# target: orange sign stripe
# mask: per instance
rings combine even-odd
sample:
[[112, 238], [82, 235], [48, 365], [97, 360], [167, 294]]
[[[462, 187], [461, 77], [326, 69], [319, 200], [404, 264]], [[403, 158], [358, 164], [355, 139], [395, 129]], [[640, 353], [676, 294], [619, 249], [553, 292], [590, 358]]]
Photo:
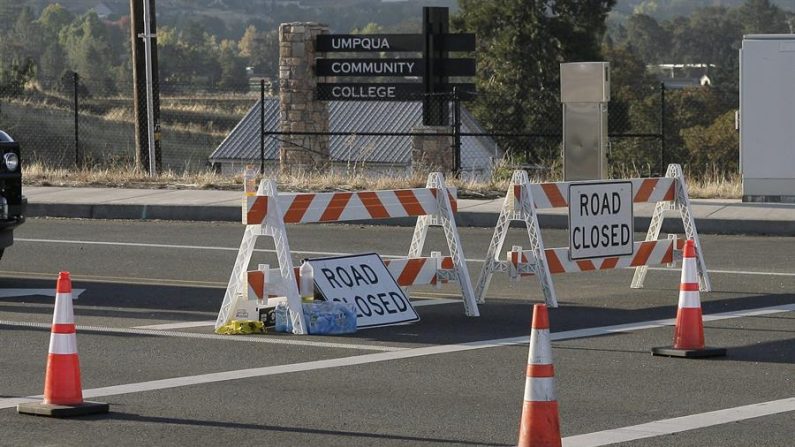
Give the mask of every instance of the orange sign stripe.
[[267, 214], [268, 202], [268, 196], [256, 196], [250, 208], [248, 209], [246, 217], [246, 223], [250, 225], [253, 224], [259, 224], [263, 222]]
[[675, 244], [671, 244], [664, 255], [661, 261], [661, 264], [673, 263], [673, 252], [674, 248], [673, 245]]
[[611, 257], [609, 258], [605, 258], [602, 263], [600, 267], [601, 270], [606, 270], [615, 268], [620, 258], [616, 257]]
[[637, 203], [643, 203], [647, 202], [657, 184], [657, 179], [645, 179], [641, 184], [635, 196], [633, 201]]
[[546, 257], [550, 273], [552, 274], [559, 273], [564, 273], [565, 269], [555, 253], [555, 251], [550, 249], [551, 250], [546, 250]]
[[285, 213], [284, 218], [285, 223], [299, 223], [305, 214], [314, 198], [316, 194], [299, 194], [294, 197], [294, 199], [289, 208]]
[[250, 288], [253, 289], [258, 298], [263, 298], [264, 284], [264, 273], [260, 271], [248, 271], [247, 274], [248, 283]]
[[673, 201], [675, 196], [675, 187], [676, 181], [673, 181], [670, 186], [663, 199], [665, 201]]
[[647, 261], [653, 250], [655, 246], [657, 241], [646, 241], [642, 242], [639, 248], [630, 265], [633, 266], [641, 266], [646, 265]]
[[521, 185], [514, 185], [513, 189], [514, 191], [514, 197], [517, 201], [521, 200]]
[[338, 193], [334, 193], [330, 201], [319, 220], [321, 222], [330, 222], [337, 221], [341, 215], [353, 194], [349, 192], [342, 192]]
[[426, 212], [419, 202], [414, 194], [412, 190], [395, 190], [394, 193], [409, 216], [421, 216], [427, 214]]
[[544, 183], [540, 185], [549, 200], [551, 204], [554, 208], [564, 207], [568, 206], [566, 199], [561, 195], [560, 191], [556, 185], [552, 183]]
[[452, 257], [447, 256], [449, 257], [443, 257], [441, 267], [444, 269], [450, 269], [454, 268], [454, 265]]
[[422, 268], [425, 262], [425, 258], [416, 258], [412, 259], [409, 259], [406, 265], [401, 273], [397, 279], [397, 283], [401, 286], [405, 286], [412, 285]]
[[390, 217], [388, 212], [382, 203], [376, 192], [361, 192], [357, 193], [358, 197], [369, 213], [372, 218], [377, 219]]
[[596, 268], [592, 261], [588, 260], [578, 260], [576, 262], [581, 271], [591, 271], [596, 270]]

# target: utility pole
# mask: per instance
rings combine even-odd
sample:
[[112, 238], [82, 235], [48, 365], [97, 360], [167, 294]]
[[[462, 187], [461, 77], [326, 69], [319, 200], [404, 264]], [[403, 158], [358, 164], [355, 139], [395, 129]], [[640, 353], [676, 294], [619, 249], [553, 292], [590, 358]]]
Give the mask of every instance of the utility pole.
[[135, 128], [136, 156], [136, 164], [139, 168], [148, 170], [151, 176], [160, 171], [162, 164], [160, 142], [159, 93], [157, 54], [155, 10], [155, 0], [130, 0], [131, 22], [131, 40], [133, 71], [133, 95]]

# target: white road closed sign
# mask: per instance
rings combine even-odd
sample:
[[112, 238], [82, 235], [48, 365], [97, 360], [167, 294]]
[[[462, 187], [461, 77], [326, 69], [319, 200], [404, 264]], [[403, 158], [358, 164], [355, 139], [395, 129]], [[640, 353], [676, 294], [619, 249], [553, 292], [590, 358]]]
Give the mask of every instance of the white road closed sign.
[[613, 182], [572, 183], [569, 187], [569, 251], [571, 260], [628, 255], [633, 254], [634, 245], [633, 222], [632, 182], [619, 181]]
[[357, 328], [361, 329], [415, 321], [419, 321], [419, 316], [406, 295], [389, 272], [377, 253], [326, 258], [308, 259], [308, 263], [313, 267], [315, 286], [327, 301], [339, 301], [356, 304], [357, 309]]

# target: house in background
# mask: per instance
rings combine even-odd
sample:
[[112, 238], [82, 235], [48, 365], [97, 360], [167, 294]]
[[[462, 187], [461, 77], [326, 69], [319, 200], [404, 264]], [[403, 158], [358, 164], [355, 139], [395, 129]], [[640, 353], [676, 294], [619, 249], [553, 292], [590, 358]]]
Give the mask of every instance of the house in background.
[[[333, 101], [329, 103], [329, 132], [373, 132], [397, 134], [386, 136], [348, 135], [333, 135], [329, 137], [330, 155], [332, 167], [344, 169], [355, 168], [359, 171], [378, 173], [411, 173], [411, 136], [402, 134], [410, 133], [422, 124], [422, 106], [421, 102]], [[258, 101], [208, 158], [209, 162], [224, 175], [240, 172], [246, 164], [260, 164], [260, 105]], [[495, 163], [503, 154], [493, 139], [486, 136], [461, 136], [461, 169], [463, 178], [487, 178], [491, 176]], [[279, 102], [277, 98], [266, 98], [264, 105], [265, 146], [264, 150], [266, 171], [275, 172], [279, 165], [280, 135], [267, 135], [267, 132], [279, 132]], [[467, 110], [461, 107], [461, 133], [484, 133], [484, 131]]]
[[709, 70], [715, 68], [715, 64], [659, 64], [647, 66], [648, 70], [657, 75], [658, 80], [664, 84], [667, 89], [679, 89], [693, 87], [707, 87], [712, 86], [712, 81], [709, 75]]

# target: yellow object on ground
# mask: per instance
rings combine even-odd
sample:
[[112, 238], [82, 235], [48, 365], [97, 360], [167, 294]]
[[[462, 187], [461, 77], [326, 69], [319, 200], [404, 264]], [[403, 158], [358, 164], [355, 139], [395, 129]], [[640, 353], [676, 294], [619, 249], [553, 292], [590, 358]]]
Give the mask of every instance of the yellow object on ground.
[[266, 333], [266, 329], [263, 322], [251, 320], [233, 320], [228, 323], [220, 327], [216, 331], [217, 334], [232, 335]]

